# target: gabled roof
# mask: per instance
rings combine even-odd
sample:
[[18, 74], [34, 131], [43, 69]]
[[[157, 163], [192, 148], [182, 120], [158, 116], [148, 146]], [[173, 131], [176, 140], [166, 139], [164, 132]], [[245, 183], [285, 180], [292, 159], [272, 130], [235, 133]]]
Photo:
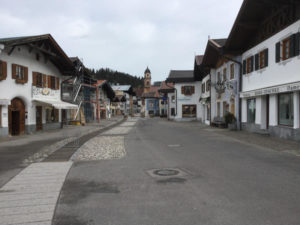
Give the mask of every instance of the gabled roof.
[[103, 88], [106, 92], [108, 97], [112, 100], [115, 96], [115, 93], [110, 84], [105, 80], [97, 80], [96, 86], [99, 87], [99, 86], [103, 87]]
[[[291, 24], [296, 21], [300, 19], [300, 1], [298, 0], [244, 0], [234, 23], [225, 46], [226, 50], [232, 53], [240, 53], [246, 50], [268, 38]], [[263, 23], [271, 20], [275, 21], [273, 26], [269, 29], [268, 27], [262, 27]], [[257, 34], [260, 29], [264, 29], [265, 31], [263, 35], [257, 36]], [[279, 19], [282, 15], [285, 19]], [[285, 14], [287, 12], [292, 12], [290, 13]]]
[[214, 68], [224, 48], [224, 44], [225, 44], [227, 39], [209, 39], [206, 46], [205, 53], [203, 59], [202, 64], [204, 68]]
[[159, 92], [158, 91], [160, 87], [158, 86], [151, 86], [149, 92], [145, 93], [143, 93], [142, 97], [145, 98], [159, 98], [160, 96]]
[[158, 91], [161, 93], [172, 93], [174, 91], [174, 87], [173, 83], [168, 83], [164, 81], [165, 82], [162, 82], [160, 87]]
[[192, 70], [171, 70], [167, 79], [166, 82], [170, 83], [171, 82], [176, 83], [187, 82], [191, 82], [195, 81], [194, 75], [194, 71]]
[[137, 97], [142, 97], [144, 89], [141, 87], [137, 87], [139, 88], [134, 88], [133, 90], [135, 93]]
[[14, 48], [18, 46], [24, 45], [28, 46], [29, 50], [35, 49], [36, 50], [42, 53], [47, 58], [64, 74], [72, 74], [74, 71], [74, 66], [71, 60], [70, 59], [50, 34], [42, 34], [44, 35], [28, 36], [17, 37], [5, 38], [1, 38], [0, 40], [0, 44], [4, 44], [6, 48], [10, 48], [9, 52], [13, 52]]

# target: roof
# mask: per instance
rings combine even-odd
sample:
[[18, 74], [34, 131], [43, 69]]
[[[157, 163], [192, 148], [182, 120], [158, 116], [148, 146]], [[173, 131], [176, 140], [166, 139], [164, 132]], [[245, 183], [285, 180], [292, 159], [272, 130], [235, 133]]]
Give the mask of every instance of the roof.
[[153, 86], [157, 86], [160, 87], [162, 82], [161, 81], [157, 81], [155, 82], [154, 82]]
[[160, 96], [159, 92], [158, 92], [160, 87], [158, 86], [151, 86], [149, 92], [145, 93], [143, 93], [142, 97], [145, 98], [159, 98]]
[[112, 89], [115, 91], [129, 91], [129, 90], [131, 87], [131, 85], [112, 85]]
[[[234, 53], [240, 53], [265, 40], [283, 29], [296, 21], [300, 18], [300, 0], [263, 0], [265, 1], [257, 0], [244, 0], [231, 30], [227, 41], [225, 46], [227, 51]], [[271, 29], [266, 25], [271, 22]], [[264, 32], [260, 32], [261, 29], [264, 29]], [[274, 25], [272, 25], [272, 20], [274, 21]], [[282, 16], [285, 19], [281, 19]], [[259, 31], [260, 35], [257, 35]]]
[[195, 61], [196, 65], [200, 66], [202, 64], [203, 56], [204, 55], [199, 55], [195, 56]]
[[171, 70], [167, 79], [166, 82], [180, 83], [181, 82], [191, 82], [195, 81], [194, 76], [194, 71], [192, 70]]
[[208, 68], [214, 68], [221, 54], [224, 47], [224, 45], [220, 45], [226, 43], [226, 40], [228, 39], [209, 39], [206, 47], [205, 52], [202, 63], [203, 67]]
[[133, 90], [136, 94], [137, 97], [142, 97], [144, 89], [141, 87], [137, 87], [139, 88], [134, 88]]
[[147, 67], [145, 71], [145, 75], [147, 73], [151, 73], [150, 69]]
[[163, 82], [162, 82], [160, 87], [158, 91], [162, 93], [170, 93], [174, 91], [174, 87], [173, 83], [166, 83], [165, 81]]
[[115, 97], [115, 93], [111, 86], [107, 81], [108, 80], [97, 80], [96, 86], [97, 84], [98, 88], [100, 86], [107, 92], [107, 96], [111, 99], [113, 99]]
[[29, 49], [34, 49], [42, 53], [47, 56], [47, 58], [64, 74], [69, 74], [71, 75], [74, 71], [74, 66], [71, 60], [70, 59], [62, 49], [51, 35], [52, 34], [44, 34], [42, 35], [30, 36], [26, 36], [6, 38], [1, 38], [0, 40], [0, 44], [3, 44], [7, 47], [5, 48], [10, 47], [10, 51], [13, 51], [16, 46], [18, 46], [25, 45], [29, 47]]

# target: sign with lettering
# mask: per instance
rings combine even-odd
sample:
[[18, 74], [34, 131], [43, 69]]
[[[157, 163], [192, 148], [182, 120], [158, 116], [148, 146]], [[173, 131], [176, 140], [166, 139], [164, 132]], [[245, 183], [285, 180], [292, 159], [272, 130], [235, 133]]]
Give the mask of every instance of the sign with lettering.
[[240, 93], [240, 96], [243, 98], [258, 96], [264, 95], [281, 93], [286, 92], [296, 91], [300, 90], [300, 82], [298, 82], [296, 83], [288, 84], [274, 87], [266, 88], [261, 89], [252, 91], [244, 92]]

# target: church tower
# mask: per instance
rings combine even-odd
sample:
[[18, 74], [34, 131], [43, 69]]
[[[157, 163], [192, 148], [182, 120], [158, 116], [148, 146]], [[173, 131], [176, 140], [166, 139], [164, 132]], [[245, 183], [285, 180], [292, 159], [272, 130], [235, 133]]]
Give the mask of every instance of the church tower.
[[150, 91], [151, 83], [151, 72], [148, 67], [147, 67], [144, 73], [144, 93], [148, 93]]

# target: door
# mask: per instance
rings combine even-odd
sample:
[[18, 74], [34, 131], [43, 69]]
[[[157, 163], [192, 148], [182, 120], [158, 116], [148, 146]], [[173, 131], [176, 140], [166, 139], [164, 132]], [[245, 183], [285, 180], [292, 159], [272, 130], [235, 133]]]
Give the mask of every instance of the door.
[[269, 129], [269, 95], [267, 95], [266, 98], [266, 129]]
[[63, 109], [62, 112], [62, 120], [63, 124], [67, 124], [67, 118], [66, 114], [67, 114], [65, 109]]
[[10, 113], [12, 113], [12, 135], [19, 135], [20, 133], [20, 111], [18, 110], [14, 110]]
[[11, 104], [8, 108], [9, 129], [9, 133], [12, 135], [17, 135], [26, 133], [25, 132], [25, 106], [22, 100], [18, 98], [14, 98], [11, 102]]
[[36, 130], [38, 131], [43, 129], [42, 118], [42, 106], [36, 106]]

